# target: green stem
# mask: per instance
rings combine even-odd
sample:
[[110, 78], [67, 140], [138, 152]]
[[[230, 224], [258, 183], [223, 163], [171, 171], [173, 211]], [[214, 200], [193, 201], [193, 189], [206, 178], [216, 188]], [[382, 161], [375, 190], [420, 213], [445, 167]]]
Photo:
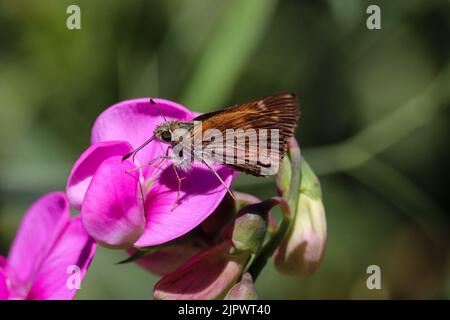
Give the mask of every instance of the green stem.
[[284, 238], [290, 227], [291, 219], [291, 214], [289, 206], [287, 202], [283, 198], [279, 197], [274, 197], [263, 202], [272, 207], [279, 204], [283, 214], [283, 218], [281, 223], [277, 230], [273, 234], [269, 240], [263, 247], [252, 263], [248, 270], [252, 277], [254, 282], [255, 281], [267, 263], [268, 259], [273, 255], [276, 249]]
[[[280, 225], [268, 241], [257, 255], [248, 269], [248, 271], [252, 276], [255, 281], [267, 263], [268, 259], [273, 255], [275, 251], [287, 234], [289, 232], [293, 218], [291, 212], [296, 214], [302, 177], [302, 169], [301, 165], [302, 159], [299, 145], [293, 137], [289, 142], [289, 154], [288, 152], [290, 171], [289, 178], [290, 178], [288, 190], [284, 190], [282, 193], [283, 197], [273, 197], [263, 202], [270, 207], [277, 205], [279, 205], [282, 211], [283, 217]], [[285, 200], [286, 197], [288, 201]]]

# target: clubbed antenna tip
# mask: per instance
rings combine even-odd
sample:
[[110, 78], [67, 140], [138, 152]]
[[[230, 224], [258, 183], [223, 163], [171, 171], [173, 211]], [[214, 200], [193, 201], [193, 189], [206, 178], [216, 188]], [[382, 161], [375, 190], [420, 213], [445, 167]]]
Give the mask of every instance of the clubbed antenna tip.
[[130, 152], [128, 153], [122, 157], [122, 161], [124, 161], [131, 157], [134, 152]]

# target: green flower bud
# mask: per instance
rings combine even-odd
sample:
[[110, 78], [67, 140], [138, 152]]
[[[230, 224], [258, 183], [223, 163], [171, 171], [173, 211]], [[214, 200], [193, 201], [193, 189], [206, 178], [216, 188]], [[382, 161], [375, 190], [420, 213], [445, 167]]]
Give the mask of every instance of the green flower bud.
[[257, 251], [262, 244], [263, 243], [267, 228], [267, 224], [265, 220], [259, 214], [247, 213], [235, 219], [234, 226], [231, 239], [233, 244], [234, 248], [239, 251], [244, 251], [249, 250], [254, 252]]

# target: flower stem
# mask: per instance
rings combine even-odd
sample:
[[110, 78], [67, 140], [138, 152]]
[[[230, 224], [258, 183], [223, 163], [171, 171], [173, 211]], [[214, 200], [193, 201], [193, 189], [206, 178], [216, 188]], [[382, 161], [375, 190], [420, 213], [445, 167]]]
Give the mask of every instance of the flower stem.
[[282, 211], [283, 217], [279, 227], [273, 232], [269, 241], [265, 244], [248, 269], [248, 271], [252, 276], [255, 281], [267, 263], [268, 259], [272, 256], [279, 245], [289, 231], [291, 226], [291, 222], [293, 218], [291, 212], [296, 214], [302, 177], [302, 172], [301, 163], [302, 159], [301, 155], [300, 148], [294, 137], [289, 142], [289, 151], [288, 156], [290, 169], [288, 190], [284, 190], [282, 193], [282, 197], [274, 197], [262, 202], [271, 207], [279, 205]]
[[290, 227], [291, 218], [291, 214], [289, 206], [287, 202], [283, 198], [279, 197], [273, 197], [263, 202], [270, 207], [279, 205], [282, 211], [283, 215], [282, 221], [280, 225], [275, 232], [274, 232], [269, 240], [263, 247], [253, 261], [251, 265], [248, 270], [251, 275], [255, 281], [267, 263], [268, 259], [273, 255], [276, 249], [284, 238]]

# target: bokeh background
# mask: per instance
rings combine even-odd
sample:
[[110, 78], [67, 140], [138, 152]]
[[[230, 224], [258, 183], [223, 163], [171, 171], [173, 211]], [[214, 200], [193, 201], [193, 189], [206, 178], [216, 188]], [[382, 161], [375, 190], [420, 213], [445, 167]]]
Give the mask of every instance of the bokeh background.
[[[280, 91], [293, 91], [299, 95], [302, 113], [297, 136], [304, 155], [321, 179], [328, 224], [328, 245], [323, 263], [315, 274], [306, 279], [292, 278], [278, 274], [269, 264], [256, 282], [259, 295], [267, 299], [450, 298], [449, 195], [450, 71], [450, 6], [448, 1], [376, 1], [342, 0], [316, 1], [237, 0], [221, 1], [192, 0], [150, 1], [48, 1], [0, 0], [0, 254], [6, 255], [25, 210], [37, 198], [50, 191], [63, 189], [72, 164], [89, 143], [90, 129], [96, 117], [103, 109], [123, 99], [148, 96], [161, 97], [177, 101], [196, 111], [206, 112]], [[134, 264], [115, 265], [126, 256], [123, 252], [99, 248], [77, 299], [150, 299], [156, 278]], [[263, 198], [275, 194], [273, 180], [252, 178], [241, 175], [235, 185], [236, 190], [249, 191]], [[366, 267], [372, 264], [380, 265], [382, 274], [382, 290], [366, 289]], [[382, 30], [368, 30], [366, 8], [370, 3], [381, 6]], [[66, 9], [72, 3], [81, 7], [81, 30], [68, 30]]]

